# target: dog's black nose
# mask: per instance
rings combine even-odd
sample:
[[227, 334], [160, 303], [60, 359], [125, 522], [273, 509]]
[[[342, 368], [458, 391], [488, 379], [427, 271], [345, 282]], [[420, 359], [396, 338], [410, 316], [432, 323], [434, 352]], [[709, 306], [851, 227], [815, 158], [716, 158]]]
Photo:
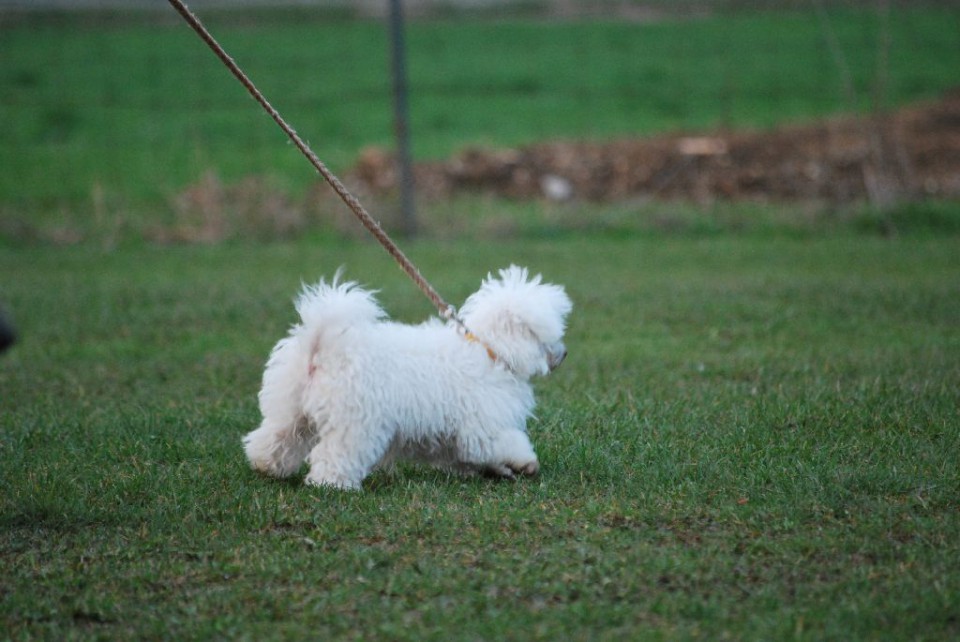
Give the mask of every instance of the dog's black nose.
[[549, 366], [551, 371], [559, 367], [565, 359], [567, 355], [567, 351], [564, 347], [562, 350], [557, 353], [551, 353], [549, 361]]

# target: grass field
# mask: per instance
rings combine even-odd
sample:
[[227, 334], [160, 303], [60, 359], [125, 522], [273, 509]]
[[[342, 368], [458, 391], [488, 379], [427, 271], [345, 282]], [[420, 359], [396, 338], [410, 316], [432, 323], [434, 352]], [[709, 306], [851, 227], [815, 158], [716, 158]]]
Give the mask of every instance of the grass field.
[[[371, 476], [360, 493], [341, 493], [263, 479], [246, 468], [239, 438], [259, 421], [256, 396], [267, 352], [295, 319], [291, 301], [299, 287], [346, 264], [349, 275], [374, 288], [395, 319], [421, 321], [432, 309], [377, 245], [344, 239], [317, 225], [295, 240], [259, 244], [255, 233], [211, 246], [145, 243], [150, 226], [169, 224], [174, 196], [212, 169], [227, 182], [255, 174], [290, 195], [306, 189], [312, 173], [196, 39], [178, 22], [145, 25], [125, 16], [100, 22], [61, 18], [0, 24], [0, 300], [11, 311], [22, 338], [0, 361], [0, 639], [251, 639], [524, 640], [741, 639], [946, 640], [960, 636], [960, 222], [956, 202], [909, 203], [886, 212], [735, 203], [549, 204], [467, 197], [423, 208], [433, 233], [403, 248], [445, 297], [459, 303], [488, 271], [517, 261], [566, 286], [574, 302], [563, 368], [538, 383], [538, 418], [528, 426], [543, 467], [539, 478], [512, 483], [460, 478], [412, 466]], [[616, 22], [430, 21], [412, 24], [409, 33], [416, 154], [443, 156], [469, 144], [511, 145], [551, 137], [608, 137], [720, 125], [758, 127], [845, 110], [840, 72], [813, 13], [768, 12], [646, 24]], [[211, 13], [208, 24], [326, 161], [341, 170], [365, 144], [389, 144], [390, 123], [382, 25], [352, 21], [233, 20]], [[897, 7], [890, 25], [888, 99], [892, 105], [935, 95], [956, 84], [960, 57], [955, 10]], [[862, 101], [868, 100], [879, 62], [876, 13], [837, 10], [829, 15]]]
[[[922, 7], [894, 8], [889, 23], [889, 52], [880, 47], [884, 26], [875, 10], [830, 10], [826, 27], [813, 11], [744, 12], [696, 20], [643, 23], [623, 21], [437, 20], [410, 23], [408, 37], [413, 152], [420, 158], [444, 157], [470, 145], [506, 146], [553, 138], [607, 138], [716, 127], [762, 127], [851, 110], [844, 88], [846, 69], [863, 109], [879, 91], [888, 106], [934, 97], [957, 84], [960, 59], [956, 9]], [[272, 188], [298, 197], [314, 180], [314, 173], [223, 67], [172, 11], [166, 20], [138, 20], [130, 15], [96, 20], [64, 13], [36, 21], [0, 23], [0, 166], [0, 239], [103, 236], [117, 231], [137, 239], [149, 225], [167, 223], [175, 196], [211, 170], [229, 183], [250, 175], [263, 176]], [[337, 172], [351, 165], [364, 145], [391, 145], [392, 133], [386, 35], [383, 24], [311, 14], [246, 20], [227, 12], [202, 15], [217, 37], [324, 160]], [[827, 44], [834, 33], [843, 59]]]
[[960, 326], [960, 240], [954, 236], [910, 235], [892, 239], [860, 234], [656, 233], [529, 238], [492, 244], [420, 242], [406, 249], [448, 298], [462, 301], [486, 270], [517, 260], [566, 285], [574, 301], [565, 366], [538, 384], [539, 418], [529, 426], [544, 469], [538, 478], [514, 483], [465, 480], [410, 466], [369, 478], [362, 493], [338, 493], [260, 478], [246, 468], [238, 439], [258, 421], [255, 397], [266, 352], [294, 318], [290, 300], [300, 284], [345, 263], [350, 274], [382, 290], [381, 299], [395, 317], [416, 321], [430, 308], [377, 246], [312, 240], [262, 246], [129, 248], [107, 253], [93, 247], [0, 249], [1, 297], [15, 310], [23, 341], [0, 359], [0, 625], [9, 639], [677, 639], [949, 639], [960, 633]]

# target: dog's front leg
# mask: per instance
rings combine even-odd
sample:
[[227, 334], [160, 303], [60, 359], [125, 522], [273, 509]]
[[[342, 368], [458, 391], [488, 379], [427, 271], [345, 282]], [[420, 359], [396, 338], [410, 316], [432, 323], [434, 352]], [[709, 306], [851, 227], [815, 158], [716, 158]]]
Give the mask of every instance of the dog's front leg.
[[539, 463], [529, 438], [525, 432], [513, 428], [496, 434], [490, 442], [484, 443], [481, 447], [482, 453], [470, 453], [476, 456], [473, 461], [481, 473], [489, 475], [511, 479], [521, 476], [535, 476], [539, 471]]

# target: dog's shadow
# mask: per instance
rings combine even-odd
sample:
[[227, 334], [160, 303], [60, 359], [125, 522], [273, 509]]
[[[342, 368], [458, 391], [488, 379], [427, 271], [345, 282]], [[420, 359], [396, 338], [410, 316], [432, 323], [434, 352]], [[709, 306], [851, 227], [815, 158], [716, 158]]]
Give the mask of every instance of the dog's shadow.
[[[462, 489], [480, 490], [492, 486], [522, 484], [522, 480], [509, 479], [492, 474], [479, 473], [468, 475], [420, 465], [403, 463], [390, 470], [377, 470], [370, 474], [362, 483], [362, 492], [387, 492], [393, 489], [456, 487]], [[279, 485], [292, 490], [302, 489], [307, 492], [315, 492], [319, 489], [304, 484], [304, 478], [309, 468], [304, 465], [298, 473], [282, 479], [273, 478], [248, 470], [248, 474], [262, 481]], [[351, 491], [328, 489], [332, 493], [350, 493]]]

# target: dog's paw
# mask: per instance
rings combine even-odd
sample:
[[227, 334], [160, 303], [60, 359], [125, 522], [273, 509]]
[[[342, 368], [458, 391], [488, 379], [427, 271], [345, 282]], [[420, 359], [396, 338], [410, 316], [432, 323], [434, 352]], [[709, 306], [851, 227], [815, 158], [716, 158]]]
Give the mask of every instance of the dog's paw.
[[261, 452], [257, 452], [248, 447], [247, 452], [248, 461], [250, 466], [254, 471], [267, 476], [277, 478], [284, 478], [294, 473], [296, 469], [292, 466], [284, 466], [282, 457], [276, 450], [267, 453]]
[[536, 476], [539, 472], [539, 461], [533, 460], [519, 466], [515, 466], [514, 464], [508, 464], [516, 474], [531, 477]]
[[514, 462], [509, 462], [490, 464], [486, 465], [482, 472], [488, 476], [514, 480], [519, 476], [524, 476], [531, 477], [537, 475], [539, 471], [539, 466], [538, 461], [534, 460], [522, 464]]

